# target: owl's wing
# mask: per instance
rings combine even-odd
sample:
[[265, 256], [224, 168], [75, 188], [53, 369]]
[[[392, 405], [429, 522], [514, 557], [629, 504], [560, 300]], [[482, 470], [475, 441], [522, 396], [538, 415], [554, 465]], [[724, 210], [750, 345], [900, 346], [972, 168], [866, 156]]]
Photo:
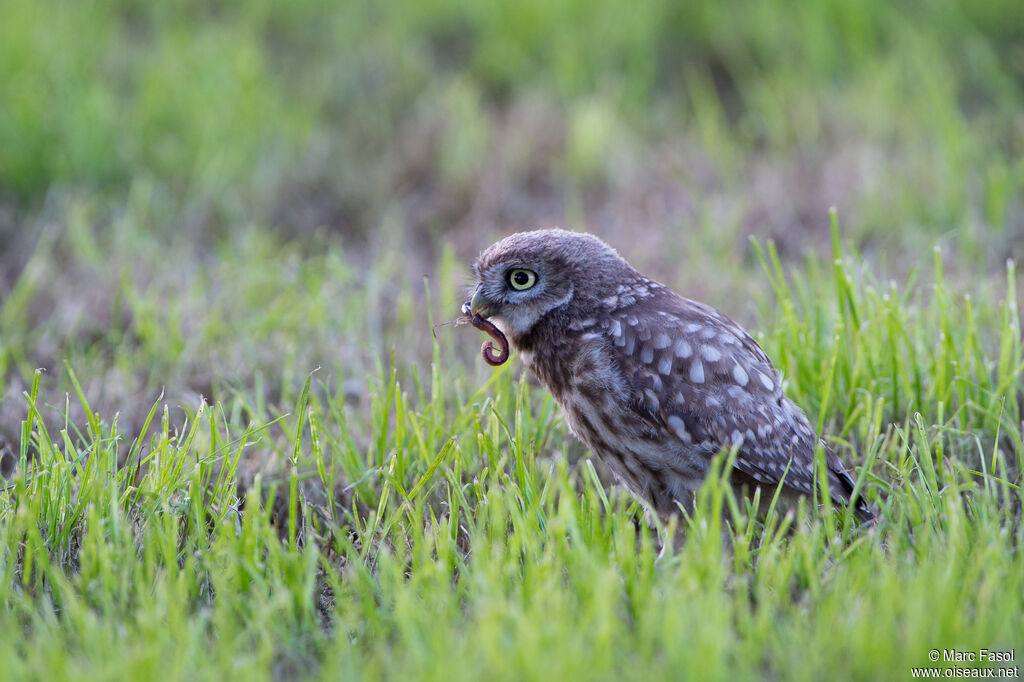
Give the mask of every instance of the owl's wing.
[[[758, 484], [773, 486], [780, 482], [806, 495], [814, 491], [813, 456], [818, 438], [801, 409], [783, 395], [780, 376], [763, 350], [740, 326], [711, 307], [681, 297], [659, 285], [651, 285], [647, 295], [615, 307], [605, 322], [619, 367], [627, 383], [632, 411], [651, 427], [672, 433], [681, 441], [711, 453], [737, 445], [735, 467], [740, 475]], [[847, 501], [855, 485], [834, 454], [826, 447], [830, 487], [835, 501]]]

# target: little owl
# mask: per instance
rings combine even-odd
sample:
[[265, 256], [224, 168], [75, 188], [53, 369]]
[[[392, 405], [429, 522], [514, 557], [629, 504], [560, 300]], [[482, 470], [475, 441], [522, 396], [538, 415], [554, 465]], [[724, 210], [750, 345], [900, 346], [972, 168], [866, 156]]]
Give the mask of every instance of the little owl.
[[[831, 498], [840, 505], [853, 503], [854, 482], [834, 453], [816, 435], [803, 411], [783, 394], [780, 376], [759, 344], [737, 324], [708, 305], [681, 297], [664, 285], [644, 277], [604, 242], [591, 235], [555, 229], [516, 233], [486, 248], [474, 265], [476, 284], [470, 305], [471, 313], [493, 322], [562, 408], [571, 431], [634, 493], [666, 521], [682, 506], [692, 508], [694, 494], [706, 476], [713, 457], [722, 450], [736, 447], [731, 483], [750, 492], [761, 486], [768, 500], [781, 482], [784, 496], [813, 495], [815, 445], [822, 443]], [[857, 515], [864, 520], [872, 515], [863, 500], [855, 501]]]

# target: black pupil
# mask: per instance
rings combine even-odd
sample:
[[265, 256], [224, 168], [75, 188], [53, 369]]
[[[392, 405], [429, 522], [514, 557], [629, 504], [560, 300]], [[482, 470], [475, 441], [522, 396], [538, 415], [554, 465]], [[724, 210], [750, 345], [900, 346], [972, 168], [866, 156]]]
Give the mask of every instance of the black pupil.
[[516, 285], [521, 286], [525, 286], [529, 281], [529, 277], [527, 273], [523, 271], [518, 271], [513, 274], [513, 281]]

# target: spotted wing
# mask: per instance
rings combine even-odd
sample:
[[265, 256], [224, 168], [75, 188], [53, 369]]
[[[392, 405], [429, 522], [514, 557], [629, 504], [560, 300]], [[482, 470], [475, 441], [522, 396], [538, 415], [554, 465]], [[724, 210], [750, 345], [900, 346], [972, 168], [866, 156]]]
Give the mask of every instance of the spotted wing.
[[[630, 405], [638, 417], [653, 427], [667, 431], [686, 444], [691, 444], [710, 454], [737, 445], [736, 470], [740, 478], [748, 478], [752, 483], [773, 486], [784, 480], [786, 486], [802, 493], [813, 493], [813, 452], [818, 439], [802, 411], [783, 395], [779, 374], [757, 342], [733, 321], [706, 305], [683, 298], [659, 285], [647, 284], [646, 295], [627, 298], [611, 312], [606, 323], [619, 365], [630, 390]], [[854, 484], [834, 454], [826, 449], [832, 495], [838, 501], [848, 500]]]

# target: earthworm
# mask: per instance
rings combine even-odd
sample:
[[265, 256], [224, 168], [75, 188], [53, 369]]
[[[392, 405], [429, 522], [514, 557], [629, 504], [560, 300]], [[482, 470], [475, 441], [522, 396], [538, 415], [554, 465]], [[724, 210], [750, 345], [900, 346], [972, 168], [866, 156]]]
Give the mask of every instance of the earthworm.
[[[484, 342], [481, 348], [481, 353], [485, 362], [492, 366], [499, 366], [509, 359], [509, 345], [505, 336], [493, 323], [477, 314], [471, 314], [470, 302], [465, 302], [462, 307], [463, 315], [457, 320], [457, 324], [463, 324], [468, 323], [491, 336], [494, 342], [488, 341]], [[495, 348], [494, 341], [500, 346], [500, 351]]]

